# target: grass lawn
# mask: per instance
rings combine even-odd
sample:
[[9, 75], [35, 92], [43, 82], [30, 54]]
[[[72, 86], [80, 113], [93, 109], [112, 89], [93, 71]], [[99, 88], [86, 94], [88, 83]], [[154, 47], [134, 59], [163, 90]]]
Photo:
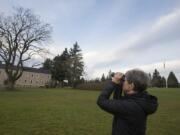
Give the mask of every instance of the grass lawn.
[[[26, 89], [28, 90], [8, 91], [0, 91], [0, 135], [111, 135], [112, 116], [99, 109], [96, 104], [96, 100], [99, 93], [98, 91], [89, 91], [66, 89]], [[157, 113], [149, 117], [148, 121], [147, 130], [147, 135], [180, 135], [180, 129], [179, 127], [180, 123], [180, 89], [150, 89], [149, 92], [157, 96], [159, 100], [159, 107]]]

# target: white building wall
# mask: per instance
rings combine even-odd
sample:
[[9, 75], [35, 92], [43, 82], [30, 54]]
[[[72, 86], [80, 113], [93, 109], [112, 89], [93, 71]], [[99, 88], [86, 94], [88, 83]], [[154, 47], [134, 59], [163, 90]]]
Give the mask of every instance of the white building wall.
[[[32, 72], [24, 71], [22, 75], [16, 82], [16, 86], [21, 87], [38, 87], [45, 86], [46, 83], [50, 81], [51, 78], [51, 74], [42, 73]], [[5, 69], [0, 69], [0, 85], [4, 85], [4, 80], [8, 79], [7, 78], [6, 74], [4, 70]]]

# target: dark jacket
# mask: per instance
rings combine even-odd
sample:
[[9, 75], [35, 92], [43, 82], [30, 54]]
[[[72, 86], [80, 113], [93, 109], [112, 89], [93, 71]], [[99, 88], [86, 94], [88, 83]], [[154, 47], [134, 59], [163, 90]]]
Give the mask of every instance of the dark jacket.
[[157, 99], [156, 97], [151, 95], [146, 91], [131, 95], [126, 95], [118, 99], [109, 99], [113, 91], [111, 82], [103, 89], [103, 90], [98, 98], [97, 103], [100, 107], [102, 109], [114, 115], [112, 130], [112, 135], [145, 135], [146, 127], [147, 116], [150, 114], [154, 113], [157, 109], [158, 105]]
[[113, 99], [120, 99], [122, 95], [122, 84], [117, 84], [111, 81], [110, 80], [107, 84], [108, 88], [109, 89], [113, 90], [114, 94], [113, 92]]

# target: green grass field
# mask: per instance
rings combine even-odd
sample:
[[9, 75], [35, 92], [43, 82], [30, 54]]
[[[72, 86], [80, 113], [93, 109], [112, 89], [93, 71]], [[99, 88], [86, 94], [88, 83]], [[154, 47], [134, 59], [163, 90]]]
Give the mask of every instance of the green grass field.
[[[89, 91], [66, 89], [26, 89], [28, 90], [6, 91], [0, 91], [0, 135], [110, 135], [111, 133], [112, 116], [99, 109], [96, 104], [96, 100], [99, 93], [98, 91]], [[149, 117], [147, 127], [147, 135], [180, 135], [180, 129], [179, 127], [180, 123], [180, 89], [151, 89], [150, 92], [158, 97], [159, 101], [159, 107], [157, 113]]]

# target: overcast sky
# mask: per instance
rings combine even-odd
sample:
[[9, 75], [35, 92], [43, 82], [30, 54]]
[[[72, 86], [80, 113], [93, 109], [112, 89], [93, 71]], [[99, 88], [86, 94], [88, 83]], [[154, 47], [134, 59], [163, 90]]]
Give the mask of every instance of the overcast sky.
[[[0, 12], [4, 12], [6, 14], [11, 14], [13, 7], [21, 6], [23, 7], [32, 9], [35, 14], [39, 15], [44, 22], [50, 23], [53, 28], [52, 41], [47, 46], [51, 53], [55, 55], [61, 53], [65, 47], [70, 48], [77, 40], [83, 52], [86, 68], [87, 78], [101, 77], [102, 73], [107, 73], [110, 69], [113, 71], [120, 71], [124, 72], [133, 68], [139, 68], [152, 73], [155, 68], [159, 70], [161, 74], [167, 77], [167, 74], [173, 70], [180, 81], [180, 4], [180, 0], [0, 0]], [[163, 62], [166, 62], [166, 69], [163, 68]], [[38, 59], [39, 61], [43, 61], [44, 58]]]

